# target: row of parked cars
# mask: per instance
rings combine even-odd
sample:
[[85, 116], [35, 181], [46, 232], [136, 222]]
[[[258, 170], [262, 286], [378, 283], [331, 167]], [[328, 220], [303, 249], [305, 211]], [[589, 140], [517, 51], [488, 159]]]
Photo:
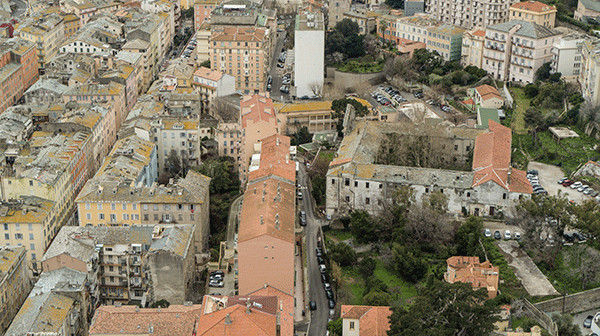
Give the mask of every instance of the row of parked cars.
[[[519, 240], [521, 239], [521, 235], [519, 232], [515, 232], [513, 236], [513, 233], [512, 235], [510, 230], [505, 230], [503, 235], [501, 233], [498, 229], [493, 234], [493, 238], [500, 240], [503, 236], [504, 238], [505, 240], [509, 240], [514, 238], [515, 240]], [[484, 231], [484, 236], [488, 238], [492, 238], [492, 232], [491, 230], [486, 228]]]
[[[321, 278], [323, 285], [328, 301], [328, 308], [332, 311], [335, 307], [335, 302], [332, 288], [329, 282], [327, 274], [327, 268], [325, 264], [324, 253], [321, 247], [321, 241], [319, 238], [316, 243], [320, 246], [316, 248], [316, 254], [320, 272], [321, 274]], [[316, 301], [310, 301], [310, 310], [317, 310]]]
[[223, 282], [224, 276], [224, 272], [219, 270], [210, 273], [209, 278], [209, 287], [217, 287], [221, 288], [224, 286]]
[[181, 56], [183, 58], [189, 58], [192, 52], [196, 47], [197, 44], [196, 39], [194, 36], [190, 41], [186, 48], [183, 52]]
[[588, 185], [584, 185], [583, 183], [578, 181], [576, 182], [570, 180], [565, 177], [557, 181], [558, 184], [560, 184], [565, 187], [568, 187], [589, 196], [598, 198], [599, 197], [600, 193], [596, 191]]
[[540, 185], [539, 180], [538, 171], [536, 170], [529, 170], [527, 173], [527, 178], [532, 186], [534, 194], [541, 195], [546, 195], [549, 193]]

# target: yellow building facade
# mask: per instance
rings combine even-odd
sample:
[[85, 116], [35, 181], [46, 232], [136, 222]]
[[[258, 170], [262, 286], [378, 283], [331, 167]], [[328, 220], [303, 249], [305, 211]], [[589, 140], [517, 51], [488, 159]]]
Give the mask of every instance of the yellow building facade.
[[24, 246], [0, 246], [0, 335], [3, 335], [10, 325], [11, 321], [18, 312], [21, 306], [27, 297], [31, 287], [30, 277], [27, 271], [26, 260], [26, 251]]

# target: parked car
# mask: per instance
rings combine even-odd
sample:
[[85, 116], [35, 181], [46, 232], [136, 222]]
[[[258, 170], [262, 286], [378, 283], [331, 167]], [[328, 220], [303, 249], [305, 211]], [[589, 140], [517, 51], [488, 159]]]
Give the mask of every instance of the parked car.
[[492, 236], [491, 230], [486, 228], [484, 231], [484, 236], [488, 238]]
[[588, 188], [582, 192], [586, 195], [589, 195], [593, 193], [595, 191], [591, 188]]
[[315, 301], [311, 301], [310, 300], [309, 305], [311, 311], [317, 310], [317, 306]]
[[577, 189], [578, 192], [583, 192], [585, 190], [590, 186], [587, 185], [582, 185], [578, 188]]
[[333, 292], [330, 290], [326, 290], [326, 295], [328, 299], [333, 300]]
[[323, 273], [321, 275], [321, 279], [323, 283], [327, 282], [327, 275]]
[[509, 230], [505, 230], [504, 233], [504, 239], [508, 239], [507, 240], [511, 239], [511, 232]]
[[335, 301], [334, 301], [330, 299], [329, 301], [328, 299], [328, 303], [329, 309], [334, 309], [335, 307]]
[[530, 170], [528, 170], [527, 173], [528, 174], [538, 175], [538, 171], [534, 169]]
[[325, 262], [324, 258], [321, 257], [317, 257], [318, 264], [320, 265], [324, 265], [325, 263]]
[[593, 317], [592, 315], [588, 315], [585, 319], [583, 323], [583, 326], [586, 328], [591, 328], [592, 320], [593, 322]]
[[575, 182], [568, 180], [563, 181], [561, 184], [563, 185], [561, 186], [567, 187], [573, 184]]
[[569, 186], [571, 187], [569, 188], [573, 189], [577, 189], [582, 186], [582, 183], [580, 182], [575, 182]]
[[320, 273], [325, 273], [326, 271], [326, 266], [324, 265], [319, 265]]
[[501, 235], [500, 230], [499, 232], [498, 230], [494, 232], [494, 238], [497, 239], [501, 239]]
[[224, 285], [223, 286], [223, 281], [213, 280], [212, 279], [209, 283], [209, 287], [223, 287]]
[[302, 200], [303, 199], [303, 195], [302, 192], [299, 191], [297, 194], [299, 200]]
[[575, 238], [572, 234], [564, 233], [563, 236], [564, 241], [567, 242], [571, 243], [574, 242]]
[[323, 255], [323, 250], [320, 248], [316, 248], [316, 256], [318, 257], [322, 257]]
[[324, 287], [326, 291], [329, 290], [331, 290], [331, 285], [328, 283], [324, 283]]
[[282, 63], [277, 63], [277, 67], [280, 68], [284, 68], [284, 64]]
[[556, 182], [559, 184], [561, 184], [569, 179], [565, 178], [567, 177], [564, 177], [560, 179]]
[[521, 234], [519, 232], [515, 232], [514, 235], [514, 239], [516, 240], [520, 240], [521, 238]]

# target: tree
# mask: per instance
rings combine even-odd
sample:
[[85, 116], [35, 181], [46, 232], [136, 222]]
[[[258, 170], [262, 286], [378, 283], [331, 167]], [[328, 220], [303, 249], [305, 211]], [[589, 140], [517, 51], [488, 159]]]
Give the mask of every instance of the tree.
[[377, 292], [387, 292], [388, 288], [386, 284], [380, 279], [374, 276], [370, 276], [372, 277], [367, 278], [365, 285], [364, 293]]
[[526, 112], [524, 116], [524, 120], [526, 125], [530, 130], [532, 135], [534, 146], [536, 145], [537, 141], [537, 133], [541, 128], [543, 124], [543, 117], [541, 111], [533, 107], [531, 107], [526, 110]]
[[374, 273], [374, 271], [376, 267], [376, 260], [371, 257], [365, 257], [360, 261], [358, 265], [358, 269], [360, 273], [365, 279], [371, 277]]
[[388, 306], [391, 304], [392, 298], [390, 294], [385, 292], [377, 291], [371, 291], [363, 297], [363, 303], [364, 305], [373, 306]]
[[473, 290], [470, 284], [462, 283], [450, 284], [439, 280], [431, 279], [426, 286], [419, 290], [419, 294], [413, 305], [407, 308], [399, 306], [393, 306], [390, 318], [390, 324], [389, 336], [403, 336], [426, 335], [449, 336], [488, 335], [494, 328], [494, 323], [498, 320], [497, 313], [498, 309], [494, 305], [486, 303], [487, 293], [485, 289]]
[[397, 273], [407, 280], [413, 282], [417, 282], [423, 278], [427, 272], [428, 267], [428, 263], [422, 256], [420, 251], [413, 247], [404, 246], [399, 244], [394, 244], [392, 251], [394, 266]]
[[600, 252], [586, 245], [577, 244], [577, 245], [568, 250], [564, 257], [566, 262], [573, 267], [576, 271], [575, 273], [581, 282], [581, 290], [586, 290], [589, 284], [596, 281], [600, 272]]
[[359, 27], [357, 23], [349, 19], [343, 19], [337, 23], [335, 27], [329, 32], [327, 32], [325, 44], [325, 51], [327, 55], [330, 55], [337, 52], [343, 54], [345, 58], [354, 58], [362, 56], [365, 54], [365, 48], [363, 42], [364, 36], [359, 34]]
[[183, 166], [182, 161], [179, 155], [175, 149], [172, 149], [169, 154], [165, 162], [165, 168], [167, 173], [171, 178], [178, 177], [183, 177]]
[[239, 191], [240, 183], [234, 159], [230, 157], [220, 157], [218, 158], [204, 161], [196, 170], [204, 175], [211, 177], [210, 188], [210, 195], [228, 193], [233, 192], [238, 193]]
[[395, 9], [404, 9], [404, 1], [402, 0], [386, 0], [385, 3], [391, 7]]
[[309, 88], [311, 91], [314, 97], [322, 97], [323, 89], [323, 83], [319, 81], [315, 81], [310, 83], [309, 84]]
[[409, 207], [404, 228], [404, 232], [407, 240], [421, 243], [432, 244], [442, 244], [452, 241], [453, 237], [453, 228], [446, 214], [444, 209], [447, 209], [447, 199], [444, 204], [445, 195], [440, 192], [433, 192], [435, 193], [424, 194], [421, 204], [413, 204]]
[[329, 250], [329, 254], [332, 260], [339, 264], [340, 266], [345, 267], [350, 266], [356, 263], [356, 252], [346, 243], [341, 242], [333, 245]]
[[343, 321], [340, 317], [338, 319], [328, 322], [327, 330], [329, 331], [330, 335], [331, 336], [342, 336], [343, 328]]
[[357, 242], [362, 243], [368, 243], [377, 240], [376, 231], [376, 224], [372, 217], [365, 211], [361, 210], [355, 210], [350, 213], [351, 219], [350, 223], [351, 231], [353, 235]]
[[163, 299], [160, 300], [155, 302], [153, 302], [150, 306], [150, 308], [167, 308], [171, 305], [170, 304], [167, 300]]
[[312, 134], [310, 134], [308, 129], [306, 126], [302, 126], [304, 127], [299, 128], [295, 134], [294, 136], [297, 145], [303, 144], [307, 143], [312, 142]]
[[552, 63], [548, 62], [543, 64], [540, 68], [538, 68], [535, 74], [536, 80], [545, 81], [550, 77], [551, 73], [550, 74], [551, 68], [551, 64]]
[[537, 85], [532, 83], [525, 85], [524, 91], [527, 97], [531, 99], [535, 98], [538, 94], [539, 93], [539, 89]]
[[483, 230], [483, 220], [479, 217], [470, 216], [464, 224], [459, 227], [456, 233], [455, 238], [457, 249], [457, 254], [464, 256], [479, 256], [481, 260], [484, 256], [484, 252], [480, 240], [481, 234]]
[[210, 68], [210, 60], [207, 60], [203, 61], [200, 65], [200, 67], [203, 67]]
[[556, 323], [558, 331], [558, 335], [563, 336], [581, 336], [581, 330], [577, 325], [573, 323], [573, 317], [568, 314], [552, 314], [552, 320]]

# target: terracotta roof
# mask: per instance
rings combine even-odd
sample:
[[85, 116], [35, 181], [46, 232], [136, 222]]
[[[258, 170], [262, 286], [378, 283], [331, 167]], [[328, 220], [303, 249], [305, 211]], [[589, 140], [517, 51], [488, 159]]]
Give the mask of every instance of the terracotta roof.
[[389, 316], [392, 314], [390, 307], [384, 306], [357, 306], [343, 305], [341, 309], [341, 319], [359, 319], [359, 335], [386, 336], [387, 332], [390, 328]]
[[478, 29], [473, 31], [472, 30], [471, 35], [481, 37], [485, 37], [485, 30], [482, 29]]
[[461, 282], [470, 284], [474, 288], [486, 288], [490, 292], [495, 293], [491, 296], [494, 297], [496, 292], [497, 294], [499, 277], [499, 267], [495, 267], [488, 261], [480, 262], [478, 257], [458, 256], [454, 256], [447, 259], [447, 267], [454, 270], [454, 274], [448, 273], [444, 275], [446, 281], [450, 283]]
[[467, 105], [474, 105], [475, 103], [472, 98], [470, 98], [461, 102], [464, 104]]
[[196, 319], [200, 314], [202, 306], [198, 305], [187, 306], [181, 305], [172, 305], [167, 308], [158, 309], [144, 308], [140, 309], [134, 306], [124, 306], [120, 307], [110, 306], [101, 306], [97, 309], [89, 330], [90, 335], [110, 334], [114, 335], [125, 334], [151, 334], [155, 336], [188, 335], [192, 335], [194, 331], [194, 327]]
[[485, 100], [493, 98], [503, 99], [502, 97], [496, 89], [489, 85], [485, 84], [475, 88], [475, 89], [484, 101]]
[[519, 2], [512, 5], [511, 4], [511, 8], [519, 9], [537, 12], [541, 13], [544, 12], [552, 11], [556, 11], [556, 7], [551, 5], [546, 4], [538, 1], [526, 1], [524, 2]]
[[215, 29], [212, 33], [210, 41], [224, 41], [261, 42], [265, 39], [266, 33], [265, 29], [261, 28], [237, 27], [225, 27], [221, 29]]
[[204, 78], [209, 80], [216, 81], [220, 80], [223, 75], [222, 71], [214, 70], [204, 67], [200, 67], [194, 72], [194, 76]]
[[288, 293], [269, 285], [265, 285], [264, 287], [248, 294], [252, 296], [275, 296], [279, 299], [278, 307], [280, 314], [281, 336], [290, 336], [294, 335], [294, 311], [293, 313], [294, 305], [294, 297]]
[[248, 180], [251, 181], [268, 176], [277, 176], [285, 179], [294, 184], [296, 172], [295, 169], [295, 161], [291, 160], [289, 155], [290, 141], [289, 137], [276, 134], [268, 137], [261, 141], [261, 152], [259, 168], [256, 170], [248, 172]]
[[249, 121], [256, 123], [260, 121], [272, 122], [276, 123], [274, 106], [273, 105], [273, 101], [269, 98], [256, 94], [252, 96], [245, 96], [242, 100], [240, 104], [241, 113], [242, 117], [242, 125], [244, 128], [247, 127]]
[[525, 172], [512, 168], [510, 164], [511, 158], [511, 138], [512, 136], [510, 128], [490, 120], [489, 123], [489, 132], [478, 135], [475, 142], [475, 146], [473, 158], [473, 170], [474, 174], [473, 187], [483, 184], [489, 181], [493, 181], [504, 188], [512, 192], [523, 193], [532, 193], [532, 188], [526, 178]]
[[244, 202], [241, 214], [239, 232], [239, 243], [264, 235], [268, 235], [292, 243], [294, 242], [294, 235], [295, 215], [294, 211], [295, 201], [295, 185], [293, 184], [284, 182], [274, 178], [268, 178], [267, 180], [250, 182], [247, 190], [244, 195]]

